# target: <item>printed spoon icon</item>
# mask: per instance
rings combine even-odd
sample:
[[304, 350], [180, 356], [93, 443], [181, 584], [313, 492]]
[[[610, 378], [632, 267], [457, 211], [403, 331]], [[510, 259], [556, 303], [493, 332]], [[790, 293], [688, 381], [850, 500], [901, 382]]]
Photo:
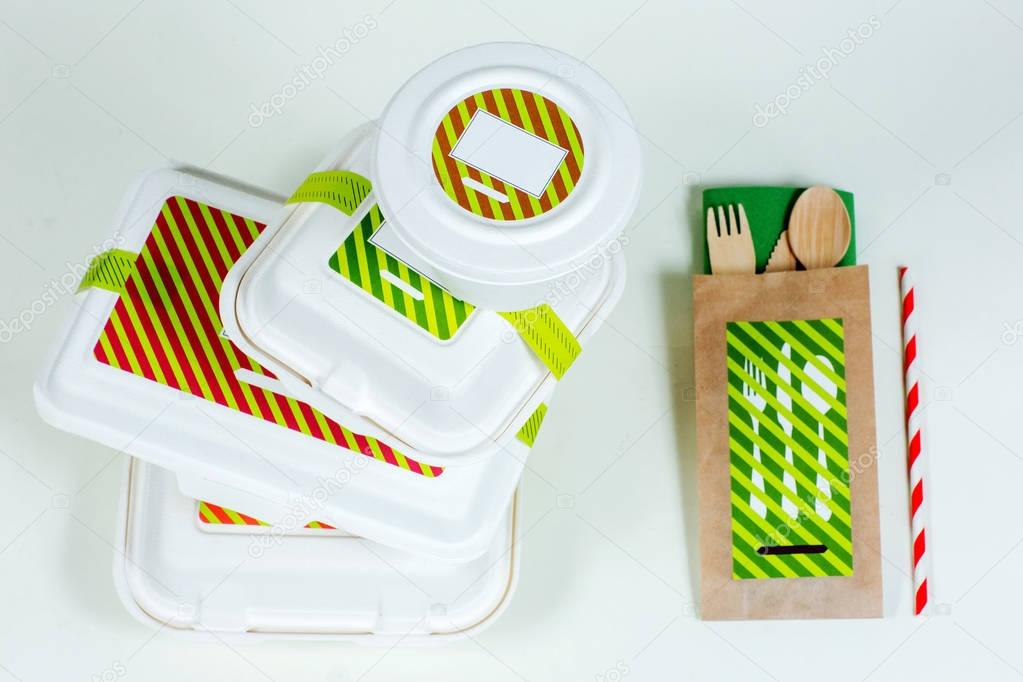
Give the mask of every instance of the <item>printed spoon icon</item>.
[[[808, 361], [804, 365], [803, 371], [813, 383], [803, 382], [801, 389], [803, 398], [824, 417], [831, 408], [830, 403], [819, 391], [823, 391], [833, 399], [837, 397], [839, 387], [814, 364]], [[816, 485], [820, 494], [815, 499], [815, 509], [818, 516], [824, 521], [828, 521], [832, 514], [830, 507], [825, 503], [824, 498], [831, 499], [831, 490], [829, 481], [824, 475], [818, 472], [816, 480]], [[818, 463], [827, 471], [828, 465], [825, 450], [818, 446]], [[817, 359], [830, 370], [834, 370], [832, 364], [826, 356], [816, 355]], [[818, 424], [818, 436], [823, 442], [824, 438], [824, 426], [822, 420]]]

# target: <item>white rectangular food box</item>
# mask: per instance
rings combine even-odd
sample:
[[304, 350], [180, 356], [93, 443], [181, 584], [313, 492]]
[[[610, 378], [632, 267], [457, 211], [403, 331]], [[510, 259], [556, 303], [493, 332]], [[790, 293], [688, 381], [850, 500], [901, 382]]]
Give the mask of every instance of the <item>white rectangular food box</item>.
[[384, 442], [356, 433], [290, 396], [271, 373], [239, 351], [223, 334], [216, 307], [217, 291], [231, 264], [281, 210], [282, 199], [231, 180], [173, 167], [148, 173], [128, 192], [112, 238], [118, 249], [131, 255], [125, 296], [96, 286], [76, 294], [77, 309], [35, 385], [35, 397], [40, 414], [50, 423], [173, 471], [183, 495], [210, 500], [272, 523], [288, 515], [296, 503], [315, 497], [323, 521], [400, 550], [465, 562], [486, 553], [502, 523], [528, 454], [528, 445], [516, 440], [484, 464], [444, 468], [418, 464]]

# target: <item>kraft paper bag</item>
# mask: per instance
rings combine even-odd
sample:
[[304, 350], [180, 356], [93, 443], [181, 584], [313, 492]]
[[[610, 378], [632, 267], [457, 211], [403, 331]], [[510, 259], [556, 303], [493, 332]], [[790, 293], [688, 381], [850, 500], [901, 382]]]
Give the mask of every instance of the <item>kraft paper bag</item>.
[[694, 277], [694, 316], [702, 618], [714, 619], [879, 617], [883, 614], [868, 272], [866, 266], [750, 275], [703, 275]]

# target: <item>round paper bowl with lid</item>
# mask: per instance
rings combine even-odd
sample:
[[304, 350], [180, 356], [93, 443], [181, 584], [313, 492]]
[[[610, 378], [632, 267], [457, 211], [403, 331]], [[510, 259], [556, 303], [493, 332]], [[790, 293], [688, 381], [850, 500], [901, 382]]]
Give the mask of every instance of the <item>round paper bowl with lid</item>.
[[520, 310], [542, 301], [556, 282], [587, 262], [622, 231], [636, 208], [641, 184], [640, 144], [628, 110], [611, 85], [589, 66], [563, 53], [534, 44], [494, 43], [465, 48], [441, 58], [412, 77], [394, 96], [380, 120], [372, 158], [372, 174], [380, 207], [392, 223], [396, 246], [411, 263], [459, 297], [493, 310]]

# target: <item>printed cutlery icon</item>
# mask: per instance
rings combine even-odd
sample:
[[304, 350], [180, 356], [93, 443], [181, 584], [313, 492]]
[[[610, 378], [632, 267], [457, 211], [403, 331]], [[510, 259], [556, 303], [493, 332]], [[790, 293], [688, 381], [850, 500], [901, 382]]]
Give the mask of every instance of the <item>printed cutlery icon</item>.
[[[791, 388], [791, 371], [784, 362], [779, 362], [777, 372], [780, 380], [776, 388], [776, 397], [778, 401], [788, 412], [792, 412], [792, 399], [783, 384]], [[782, 495], [782, 509], [793, 519], [798, 517], [798, 508], [795, 502], [787, 495]], [[786, 470], [783, 475], [783, 483], [791, 492], [791, 498], [798, 499], [795, 477]], [[777, 417], [778, 422], [788, 439], [792, 439], [793, 425], [779, 410]], [[784, 455], [787, 463], [794, 466], [794, 458], [792, 448], [786, 443]], [[786, 342], [781, 349], [782, 354], [787, 360], [791, 360], [791, 346]]]
[[[755, 436], [759, 436], [759, 420], [756, 414], [765, 412], [766, 404], [766, 397], [744, 381], [742, 385], [742, 395], [757, 412], [751, 412], [752, 429]], [[758, 368], [747, 358], [744, 362], [744, 372], [752, 377], [759, 384], [762, 389], [766, 390], [766, 377], [763, 371]], [[750, 506], [761, 517], [766, 518], [767, 511], [766, 504], [751, 491], [750, 496]], [[765, 493], [764, 479], [761, 473], [754, 468], [751, 475], [752, 482], [761, 492]], [[756, 463], [761, 464], [761, 454], [759, 445], [754, 439], [753, 446], [753, 457]]]
[[[821, 420], [825, 417], [830, 409], [830, 402], [817, 391], [824, 391], [833, 399], [837, 399], [838, 391], [837, 385], [814, 364], [808, 361], [804, 365], [803, 369], [807, 376], [819, 388], [815, 390], [809, 383], [804, 382], [801, 388], [802, 396], [821, 416]], [[820, 494], [815, 499], [815, 508], [817, 515], [826, 522], [831, 518], [832, 511], [823, 498], [831, 499], [830, 484], [826, 476], [817, 472], [816, 485]], [[818, 462], [826, 471], [828, 468], [827, 458], [824, 448], [818, 446]], [[830, 370], [834, 370], [832, 364], [826, 356], [816, 355], [817, 359]], [[823, 442], [824, 438], [824, 422], [818, 421], [818, 436]]]
[[851, 575], [852, 561], [851, 511], [847, 483], [847, 437], [843, 410], [845, 399], [844, 321], [838, 318], [782, 320], [726, 321], [727, 401], [733, 577], [741, 579]]

